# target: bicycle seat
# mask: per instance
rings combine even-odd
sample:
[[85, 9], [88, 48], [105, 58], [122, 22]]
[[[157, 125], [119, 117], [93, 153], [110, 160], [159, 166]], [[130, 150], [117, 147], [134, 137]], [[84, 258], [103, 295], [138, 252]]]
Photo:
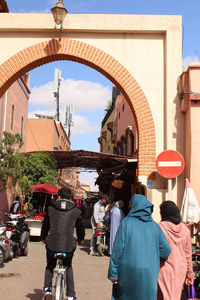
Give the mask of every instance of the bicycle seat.
[[67, 253], [63, 253], [59, 252], [57, 253], [58, 252], [54, 253], [54, 258], [60, 258], [68, 256], [65, 254]]

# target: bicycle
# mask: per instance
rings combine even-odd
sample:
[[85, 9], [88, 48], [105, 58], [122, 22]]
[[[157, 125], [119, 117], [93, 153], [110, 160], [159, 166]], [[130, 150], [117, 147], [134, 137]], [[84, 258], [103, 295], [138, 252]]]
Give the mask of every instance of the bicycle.
[[65, 300], [66, 298], [66, 266], [64, 266], [63, 259], [66, 258], [67, 254], [65, 253], [54, 253], [54, 257], [56, 258], [56, 266], [53, 272], [52, 289], [52, 300]]

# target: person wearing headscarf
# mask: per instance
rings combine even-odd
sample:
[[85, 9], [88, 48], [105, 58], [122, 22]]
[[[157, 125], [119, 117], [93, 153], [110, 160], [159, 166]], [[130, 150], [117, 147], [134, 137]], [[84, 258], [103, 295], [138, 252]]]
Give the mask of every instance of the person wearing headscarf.
[[114, 203], [116, 204], [110, 210], [110, 233], [109, 250], [109, 254], [111, 255], [115, 238], [118, 228], [120, 224], [120, 223], [124, 217], [124, 213], [122, 209], [124, 205], [124, 202], [121, 200], [118, 201]]
[[161, 266], [158, 281], [158, 291], [157, 300], [180, 300], [182, 292], [184, 281], [188, 285], [194, 284], [193, 283], [194, 274], [193, 276], [192, 257], [192, 252], [190, 232], [186, 225], [182, 222], [179, 209], [176, 204], [172, 201], [166, 201], [161, 204], [160, 209], [161, 219], [160, 226], [170, 245], [171, 249], [171, 253], [167, 261], [161, 263]]
[[153, 209], [152, 203], [144, 196], [139, 194], [135, 194], [130, 201], [131, 206], [129, 214], [122, 221], [117, 232], [109, 264], [108, 277], [113, 283], [112, 300], [155, 300], [157, 293], [157, 283], [160, 266], [160, 259], [165, 260], [167, 259], [171, 251], [168, 242], [158, 224], [154, 222], [151, 216]]

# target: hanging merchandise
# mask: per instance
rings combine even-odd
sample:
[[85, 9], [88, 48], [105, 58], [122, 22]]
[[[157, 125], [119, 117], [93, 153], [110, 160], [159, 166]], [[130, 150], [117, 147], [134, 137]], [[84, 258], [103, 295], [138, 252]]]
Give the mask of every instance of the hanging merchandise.
[[186, 182], [184, 194], [182, 203], [181, 212], [182, 219], [184, 223], [198, 223], [200, 220], [200, 211], [199, 207], [198, 202], [195, 195], [190, 183], [188, 179], [186, 179]]

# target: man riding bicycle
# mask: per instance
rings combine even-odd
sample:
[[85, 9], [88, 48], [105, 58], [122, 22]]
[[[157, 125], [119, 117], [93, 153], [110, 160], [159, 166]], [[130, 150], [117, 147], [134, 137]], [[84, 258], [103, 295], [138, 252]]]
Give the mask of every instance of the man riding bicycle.
[[43, 300], [52, 299], [52, 283], [53, 271], [56, 265], [56, 258], [54, 257], [54, 253], [59, 252], [66, 253], [66, 257], [63, 261], [66, 268], [66, 285], [67, 283], [66, 298], [68, 300], [76, 300], [74, 285], [74, 282], [72, 266], [72, 260], [74, 252], [76, 248], [76, 240], [73, 236], [75, 226], [76, 228], [77, 239], [78, 243], [84, 240], [85, 232], [82, 221], [81, 215], [81, 211], [73, 201], [73, 194], [69, 188], [62, 188], [57, 192], [58, 197], [56, 201], [52, 201], [49, 206], [42, 225], [41, 234], [42, 239], [46, 245], [46, 252], [47, 264], [45, 272], [44, 285], [44, 295]]

